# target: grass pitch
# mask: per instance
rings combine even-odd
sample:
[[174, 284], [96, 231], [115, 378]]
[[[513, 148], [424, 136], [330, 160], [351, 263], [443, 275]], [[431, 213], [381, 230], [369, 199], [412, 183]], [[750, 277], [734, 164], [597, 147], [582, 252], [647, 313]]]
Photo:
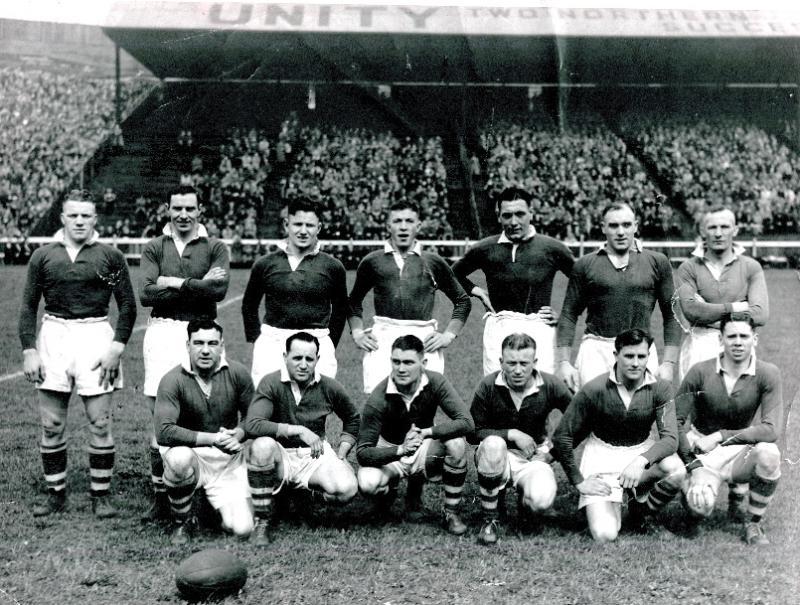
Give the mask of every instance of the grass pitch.
[[[290, 503], [270, 548], [258, 550], [209, 528], [187, 549], [172, 548], [165, 530], [139, 522], [150, 502], [149, 463], [143, 429], [149, 421], [140, 388], [143, 377], [141, 344], [148, 311], [142, 309], [124, 357], [126, 388], [116, 394], [114, 432], [117, 444], [117, 470], [112, 487], [121, 510], [117, 520], [95, 521], [89, 507], [85, 416], [79, 398], [72, 401], [69, 424], [69, 512], [39, 521], [30, 516], [30, 505], [44, 489], [37, 445], [39, 432], [35, 393], [22, 376], [16, 326], [25, 268], [2, 267], [0, 354], [0, 397], [5, 415], [0, 431], [3, 471], [0, 487], [0, 605], [182, 603], [174, 586], [174, 572], [179, 561], [200, 548], [227, 547], [248, 564], [249, 578], [242, 594], [221, 601], [227, 604], [300, 603], [545, 603], [549, 605], [594, 603], [781, 604], [797, 602], [800, 585], [800, 541], [797, 504], [799, 447], [795, 420], [792, 416], [783, 449], [783, 480], [764, 522], [771, 546], [749, 549], [740, 540], [739, 527], [726, 521], [723, 498], [715, 515], [695, 538], [680, 537], [683, 509], [674, 501], [664, 515], [665, 524], [680, 534], [672, 540], [623, 534], [616, 543], [596, 546], [588, 535], [581, 515], [575, 511], [576, 493], [567, 483], [558, 464], [559, 493], [555, 506], [557, 516], [538, 529], [515, 527], [515, 498], [508, 498], [510, 516], [497, 547], [490, 550], [475, 543], [480, 517], [474, 468], [471, 464], [462, 511], [471, 531], [461, 539], [450, 536], [439, 527], [440, 487], [428, 484], [424, 497], [426, 512], [421, 522], [396, 522], [381, 527], [370, 523], [367, 504], [360, 497], [342, 509], [315, 503], [300, 494]], [[759, 355], [782, 368], [787, 408], [796, 398], [800, 376], [797, 348], [797, 302], [800, 285], [793, 270], [767, 272], [772, 306], [770, 324], [760, 332]], [[473, 299], [475, 307], [463, 334], [447, 352], [447, 374], [468, 403], [481, 374], [481, 306]], [[220, 312], [229, 357], [249, 364], [251, 347], [244, 342], [239, 300], [249, 273], [235, 270], [228, 296]], [[339, 380], [349, 387], [360, 406], [360, 357], [347, 334], [338, 348]], [[562, 301], [565, 282], [559, 279], [553, 300]], [[450, 305], [438, 304], [440, 323], [446, 321]], [[328, 431], [338, 433], [337, 422]]]

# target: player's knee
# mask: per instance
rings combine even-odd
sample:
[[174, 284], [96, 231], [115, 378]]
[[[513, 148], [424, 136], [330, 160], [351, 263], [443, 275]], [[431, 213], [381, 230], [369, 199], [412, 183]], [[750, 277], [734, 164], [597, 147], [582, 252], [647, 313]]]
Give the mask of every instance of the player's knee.
[[540, 512], [551, 508], [555, 500], [557, 488], [554, 481], [540, 481], [535, 485], [526, 485], [523, 489], [523, 497], [522, 499], [523, 505], [533, 512]]
[[63, 437], [65, 430], [66, 424], [63, 419], [57, 417], [55, 416], [47, 415], [42, 417], [41, 421], [43, 442], [47, 445], [49, 445], [63, 441]]
[[242, 512], [234, 513], [222, 514], [222, 524], [224, 529], [234, 535], [240, 538], [246, 538], [252, 533], [254, 526], [254, 520], [252, 515]]
[[249, 462], [257, 466], [268, 466], [276, 462], [279, 450], [277, 442], [270, 437], [259, 437], [251, 443], [249, 454]]
[[484, 439], [479, 446], [476, 455], [476, 464], [478, 472], [485, 475], [496, 475], [504, 471], [507, 454], [507, 446], [505, 440], [498, 436], [493, 435]]
[[358, 492], [359, 484], [354, 474], [343, 474], [337, 478], [336, 484], [334, 489], [329, 495], [335, 502], [343, 504], [352, 500]]
[[381, 469], [372, 467], [363, 467], [358, 470], [357, 479], [358, 488], [364, 495], [378, 495], [386, 492], [388, 488], [388, 483]]
[[780, 473], [780, 452], [776, 444], [772, 443], [757, 443], [752, 450], [755, 457], [756, 467], [756, 473], [760, 476], [767, 478], [773, 478]]
[[174, 480], [185, 478], [191, 474], [193, 470], [194, 460], [194, 455], [191, 448], [182, 446], [168, 449], [162, 456], [165, 474], [169, 476]]
[[466, 458], [467, 446], [465, 438], [454, 438], [444, 442], [444, 445], [447, 457], [460, 466], [460, 462], [466, 464]]
[[616, 524], [606, 520], [595, 520], [589, 522], [589, 529], [593, 539], [599, 543], [604, 543], [611, 542], [617, 539], [619, 530]]
[[664, 478], [670, 483], [676, 486], [680, 486], [683, 482], [686, 476], [685, 466], [682, 461], [677, 455], [673, 454], [659, 462], [659, 468], [664, 474]]
[[109, 413], [105, 412], [98, 415], [90, 419], [89, 429], [92, 435], [99, 438], [104, 438], [109, 436], [111, 428], [111, 417]]

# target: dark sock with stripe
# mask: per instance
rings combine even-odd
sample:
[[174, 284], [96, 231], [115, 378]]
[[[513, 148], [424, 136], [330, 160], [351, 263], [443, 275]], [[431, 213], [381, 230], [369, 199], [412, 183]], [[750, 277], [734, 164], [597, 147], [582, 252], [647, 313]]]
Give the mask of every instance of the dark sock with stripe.
[[445, 498], [444, 508], [447, 510], [455, 510], [460, 503], [466, 477], [466, 463], [461, 466], [453, 466], [449, 459], [445, 459], [442, 476], [442, 483], [444, 488]]
[[674, 485], [665, 478], [655, 484], [648, 493], [646, 502], [648, 509], [652, 512], [657, 512], [667, 505], [677, 494], [680, 490], [680, 485]]
[[750, 487], [748, 507], [748, 512], [751, 516], [751, 521], [756, 523], [760, 521], [776, 490], [779, 479], [765, 479], [756, 475], [749, 482]]
[[192, 474], [187, 481], [181, 484], [173, 484], [165, 480], [167, 488], [167, 493], [169, 497], [171, 510], [175, 521], [180, 524], [186, 522], [191, 515], [192, 504], [192, 500], [197, 484], [194, 474]]
[[158, 497], [166, 494], [167, 489], [163, 479], [163, 460], [157, 447], [151, 447], [149, 449], [151, 472], [151, 480], [155, 496]]
[[108, 496], [115, 459], [115, 447], [113, 444], [108, 446], [90, 446], [89, 451], [90, 491], [90, 497], [99, 497]]
[[258, 518], [270, 520], [273, 514], [273, 495], [277, 479], [276, 474], [276, 468], [273, 463], [272, 465], [260, 467], [252, 465], [248, 465], [247, 470], [248, 479], [255, 515]]
[[66, 442], [51, 446], [40, 445], [40, 452], [42, 460], [44, 475], [49, 493], [64, 495], [66, 484], [67, 456]]
[[496, 520], [499, 516], [498, 500], [503, 487], [502, 474], [494, 475], [485, 475], [478, 472], [478, 482], [482, 513], [485, 520]]

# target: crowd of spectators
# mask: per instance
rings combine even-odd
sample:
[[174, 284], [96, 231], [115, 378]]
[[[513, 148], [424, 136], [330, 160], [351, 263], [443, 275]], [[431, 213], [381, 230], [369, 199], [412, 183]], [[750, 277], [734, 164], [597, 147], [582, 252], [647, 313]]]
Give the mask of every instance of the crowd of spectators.
[[624, 129], [639, 142], [644, 153], [670, 183], [677, 200], [682, 198], [688, 212], [696, 217], [710, 205], [723, 204], [735, 210], [740, 229], [751, 234], [795, 234], [800, 224], [800, 209], [797, 198], [800, 191], [800, 156], [783, 141], [739, 116], [694, 117], [657, 114], [636, 114], [625, 116]]
[[334, 127], [300, 126], [295, 122], [287, 131], [287, 138], [296, 148], [292, 172], [281, 182], [282, 196], [288, 201], [301, 195], [324, 204], [322, 237], [337, 239], [378, 239], [384, 237], [386, 211], [393, 203], [399, 201], [412, 201], [420, 208], [422, 224], [420, 238], [445, 239], [452, 237], [453, 231], [447, 219], [448, 202], [442, 143], [439, 137], [398, 138], [390, 132], [376, 132], [363, 129], [346, 129]]
[[[0, 237], [21, 237], [27, 235], [55, 200], [59, 199], [100, 144], [116, 131], [114, 81], [97, 79], [18, 67], [0, 67]], [[125, 82], [122, 87], [122, 100], [125, 105], [151, 85], [147, 82]]]
[[601, 238], [601, 211], [609, 202], [620, 201], [629, 203], [639, 216], [640, 232], [644, 237], [657, 237], [674, 233], [678, 228], [674, 213], [639, 161], [628, 150], [625, 143], [593, 115], [573, 116], [570, 126], [561, 130], [530, 115], [496, 122], [482, 128], [480, 139], [486, 165], [486, 189], [491, 197], [510, 186], [522, 187], [533, 195], [537, 230], [569, 241]]

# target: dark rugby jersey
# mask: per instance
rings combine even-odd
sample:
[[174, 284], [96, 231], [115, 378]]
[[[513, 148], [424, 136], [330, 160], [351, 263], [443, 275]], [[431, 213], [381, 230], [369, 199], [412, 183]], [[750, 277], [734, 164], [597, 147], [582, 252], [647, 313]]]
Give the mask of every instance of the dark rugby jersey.
[[114, 340], [124, 344], [129, 340], [136, 317], [136, 303], [125, 257], [120, 251], [103, 243], [89, 241], [80, 249], [74, 262], [70, 258], [63, 242], [54, 242], [36, 249], [30, 259], [19, 320], [19, 335], [23, 350], [34, 348], [36, 341], [36, 318], [40, 299], [44, 297], [46, 313], [64, 319], [81, 319], [108, 316], [110, 299], [113, 294], [119, 312], [115, 330]]
[[[141, 260], [142, 276], [140, 292], [140, 301], [143, 306], [152, 307], [151, 316], [184, 321], [200, 318], [217, 318], [216, 303], [223, 300], [227, 292], [229, 280], [229, 256], [225, 244], [216, 238], [198, 237], [187, 243], [182, 255], [179, 255], [172, 236], [162, 235], [148, 242], [143, 251]], [[175, 289], [156, 285], [159, 276], [179, 277], [185, 280], [181, 288]], [[202, 280], [203, 276], [213, 267], [220, 267], [226, 271], [226, 278], [222, 280]]]

